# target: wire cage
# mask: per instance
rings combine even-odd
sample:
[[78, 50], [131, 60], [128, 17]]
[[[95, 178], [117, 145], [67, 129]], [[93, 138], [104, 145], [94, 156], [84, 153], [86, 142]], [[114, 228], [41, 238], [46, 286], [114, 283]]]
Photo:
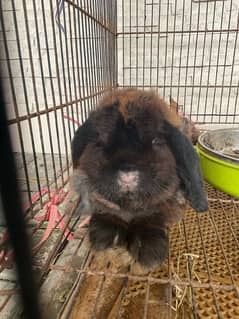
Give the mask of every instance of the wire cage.
[[[79, 198], [69, 190], [68, 182], [71, 172], [70, 142], [77, 127], [83, 123], [104, 93], [124, 87], [132, 87], [157, 90], [167, 101], [171, 97], [176, 100], [181, 110], [203, 129], [219, 126], [239, 126], [238, 80], [239, 68], [238, 20], [239, 6], [236, 0], [97, 0], [51, 0], [47, 1], [3, 0], [0, 4], [0, 58], [1, 80], [8, 117], [8, 127], [11, 135], [19, 188], [28, 235], [32, 240], [33, 268], [37, 275], [44, 318], [239, 318], [239, 201], [205, 183], [209, 201], [209, 211], [201, 216], [188, 208], [182, 222], [170, 229], [170, 251], [166, 262], [153, 272], [144, 273], [124, 265], [124, 251], [110, 252], [109, 257], [95, 254], [89, 249], [87, 239], [87, 227], [78, 228], [79, 218], [73, 213], [77, 210]], [[2, 318], [18, 318], [22, 311], [12, 249], [1, 208], [0, 243], [0, 313]]]

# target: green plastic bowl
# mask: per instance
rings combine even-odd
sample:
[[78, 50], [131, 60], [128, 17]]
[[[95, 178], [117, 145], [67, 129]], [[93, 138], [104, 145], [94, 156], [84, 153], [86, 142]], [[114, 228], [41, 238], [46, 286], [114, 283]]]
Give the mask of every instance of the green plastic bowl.
[[[239, 129], [221, 129], [206, 132], [200, 135], [196, 149], [199, 154], [202, 171], [204, 177], [206, 181], [207, 181], [216, 188], [228, 194], [239, 198], [239, 158], [238, 154], [239, 146]], [[236, 152], [234, 157], [233, 152]]]

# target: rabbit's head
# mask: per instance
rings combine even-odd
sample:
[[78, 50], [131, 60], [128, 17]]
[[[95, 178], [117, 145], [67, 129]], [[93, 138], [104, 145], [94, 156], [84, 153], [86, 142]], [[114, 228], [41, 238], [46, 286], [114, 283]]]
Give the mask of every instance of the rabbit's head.
[[81, 169], [87, 176], [89, 188], [97, 192], [107, 199], [120, 204], [127, 205], [138, 200], [147, 202], [156, 197], [162, 202], [172, 199], [180, 187], [196, 210], [201, 211], [207, 209], [207, 203], [203, 188], [202, 179], [197, 155], [189, 141], [174, 124], [170, 113], [164, 102], [155, 93], [139, 90], [129, 89], [127, 90], [120, 90], [105, 97], [101, 102], [96, 110], [91, 113], [86, 121], [77, 131], [72, 142], [72, 156], [74, 169]]

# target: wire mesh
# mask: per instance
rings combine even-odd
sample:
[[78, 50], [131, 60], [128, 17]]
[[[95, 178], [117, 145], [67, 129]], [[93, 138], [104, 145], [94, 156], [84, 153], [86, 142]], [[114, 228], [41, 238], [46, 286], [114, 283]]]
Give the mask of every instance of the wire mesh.
[[[46, 186], [49, 192], [52, 184], [57, 188], [62, 187], [69, 176], [70, 160], [70, 142], [77, 126], [85, 120], [90, 110], [95, 108], [98, 99], [103, 93], [116, 85], [115, 37], [116, 29], [112, 6], [110, 11], [102, 3], [99, 7], [94, 1], [64, 1], [64, 5], [60, 6], [60, 1], [39, 2], [24, 1], [4, 1], [1, 5], [2, 53], [1, 63], [9, 115], [9, 126], [14, 138], [16, 151], [22, 152], [26, 181], [26, 188], [29, 200], [31, 199], [32, 185], [29, 185], [30, 175], [35, 175], [37, 183], [36, 191], [40, 192], [41, 188]], [[30, 173], [26, 165], [26, 153], [33, 153], [34, 171]], [[40, 178], [38, 153], [42, 156], [44, 172]], [[54, 175], [49, 177], [49, 164]], [[41, 183], [41, 178], [45, 179], [46, 183]]]
[[183, 0], [165, 1], [138, 1], [133, 0], [129, 1], [118, 1], [118, 81], [120, 87], [134, 86], [147, 89], [152, 88], [156, 90], [168, 100], [169, 96], [173, 96], [185, 112], [196, 122], [205, 123], [238, 124], [238, 103], [237, 99], [238, 81], [237, 71], [238, 33], [238, 6], [236, 1], [187, 1]]
[[[59, 1], [18, 1], [13, 0], [0, 2], [1, 38], [1, 79], [4, 89], [9, 128], [12, 138], [18, 173], [18, 178], [29, 234], [33, 239], [34, 268], [40, 273], [38, 280], [41, 285], [51, 262], [64, 248], [72, 234], [70, 229], [76, 224], [77, 218], [72, 217], [79, 200], [69, 192], [67, 184], [71, 171], [71, 150], [70, 143], [75, 130], [87, 117], [90, 111], [95, 108], [98, 100], [104, 93], [115, 88], [117, 84], [116, 35], [116, 1], [109, 6], [105, 3], [91, 0]], [[0, 307], [1, 315], [11, 317], [22, 310], [17, 298], [10, 298], [18, 295], [17, 281], [13, 268], [13, 258], [4, 221], [1, 219], [0, 231], [1, 235], [1, 303]], [[51, 222], [51, 210], [57, 206], [58, 216], [50, 230], [48, 227]], [[19, 309], [11, 309], [14, 304]], [[7, 284], [10, 280], [12, 285]]]
[[[101, 256], [92, 254], [87, 255], [88, 262], [79, 266], [72, 261], [81, 250], [80, 245], [64, 265], [51, 264], [52, 271], [60, 271], [64, 274], [69, 271], [73, 264], [79, 275], [77, 288], [73, 288], [67, 301], [68, 306], [67, 311], [63, 311], [62, 318], [172, 318], [237, 318], [239, 309], [238, 288], [239, 279], [238, 272], [239, 261], [238, 254], [238, 213], [239, 205], [238, 200], [227, 197], [222, 193], [214, 189], [210, 185], [206, 185], [209, 195], [209, 211], [205, 214], [196, 214], [192, 209], [188, 208], [183, 221], [170, 230], [170, 249], [167, 261], [160, 267], [151, 272], [135, 270], [125, 257], [124, 252], [111, 250]], [[116, 255], [121, 259], [117, 264], [115, 260]]]
[[[70, 142], [76, 129], [96, 106], [100, 97], [109, 90], [128, 86], [156, 90], [168, 100], [170, 96], [177, 101], [181, 109], [199, 124], [239, 124], [238, 87], [238, 5], [236, 0], [219, 1], [183, 0], [125, 0], [53, 0], [47, 1], [5, 0], [0, 2], [1, 81], [4, 87], [9, 127], [12, 136], [18, 173], [18, 180], [24, 205], [28, 231], [34, 242], [34, 268], [38, 270], [44, 308], [47, 312], [52, 311], [52, 317], [71, 318], [135, 318], [162, 318], [235, 318], [239, 316], [238, 290], [239, 282], [238, 226], [239, 202], [207, 185], [210, 208], [206, 215], [197, 215], [189, 208], [183, 221], [170, 231], [170, 249], [167, 261], [162, 267], [149, 274], [136, 273], [129, 264], [118, 265], [110, 252], [108, 259], [97, 256], [89, 250], [86, 233], [87, 229], [77, 232], [73, 240], [69, 239], [79, 220], [74, 214], [78, 204], [78, 197], [69, 192], [67, 184], [71, 171]], [[11, 248], [4, 242], [4, 260], [0, 275], [0, 313], [11, 318], [22, 311], [9, 309], [13, 304], [17, 305], [18, 286], [16, 278], [8, 268], [12, 268]], [[58, 207], [59, 216], [48, 235], [47, 240], [41, 241], [50, 223], [48, 211], [53, 205]], [[1, 225], [1, 232], [6, 228]]]

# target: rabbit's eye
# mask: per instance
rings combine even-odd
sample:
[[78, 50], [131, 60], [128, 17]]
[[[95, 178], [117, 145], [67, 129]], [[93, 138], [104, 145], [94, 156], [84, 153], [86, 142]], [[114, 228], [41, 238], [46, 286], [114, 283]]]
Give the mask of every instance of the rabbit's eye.
[[152, 145], [161, 145], [165, 142], [164, 141], [162, 138], [156, 137], [152, 140]]

